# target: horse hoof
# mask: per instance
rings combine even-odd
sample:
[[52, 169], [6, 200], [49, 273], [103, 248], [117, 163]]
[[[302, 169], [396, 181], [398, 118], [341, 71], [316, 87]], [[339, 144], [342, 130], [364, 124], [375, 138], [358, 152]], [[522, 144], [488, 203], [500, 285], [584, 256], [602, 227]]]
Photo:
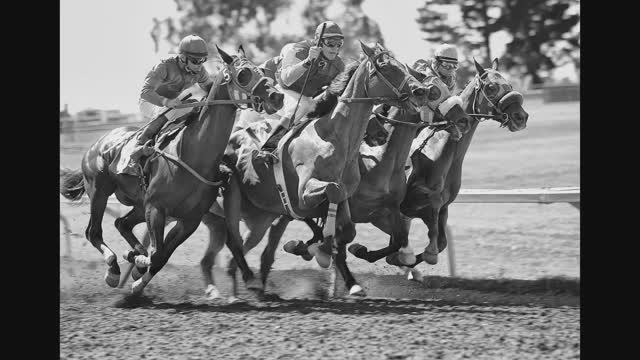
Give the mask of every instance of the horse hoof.
[[418, 270], [414, 269], [408, 269], [406, 275], [407, 275], [407, 279], [411, 281], [415, 281], [421, 283], [423, 282], [423, 275]]
[[386, 256], [385, 260], [388, 264], [400, 267], [403, 267], [407, 265], [401, 262], [400, 261], [398, 257], [398, 253], [396, 252]]
[[221, 298], [221, 294], [217, 288], [217, 287], [211, 284], [209, 284], [205, 291], [205, 296], [207, 300], [214, 300], [220, 298]]
[[141, 269], [143, 270], [142, 271], [136, 266], [135, 265], [131, 272], [132, 279], [135, 281], [142, 277], [143, 274], [146, 273], [147, 269], [146, 267]]
[[104, 257], [104, 259], [107, 265], [111, 266], [113, 262], [117, 261], [117, 259], [116, 255], [111, 252], [107, 253], [108, 252], [105, 252]]
[[362, 297], [366, 296], [365, 290], [360, 287], [360, 286], [356, 284], [350, 288], [349, 293], [350, 296], [355, 296]]
[[422, 255], [424, 261], [429, 264], [432, 265], [436, 265], [438, 261], [438, 256], [437, 254], [433, 254], [425, 250]]
[[264, 287], [261, 281], [257, 278], [253, 278], [246, 282], [246, 287], [248, 290], [260, 292], [264, 290]]
[[323, 251], [319, 249], [320, 244], [311, 244], [308, 249], [309, 253], [315, 257], [318, 264], [323, 268], [329, 268], [331, 265], [332, 261], [332, 257], [328, 254], [324, 253]]
[[355, 243], [348, 247], [348, 251], [358, 258], [364, 259], [365, 256], [367, 252], [367, 248], [361, 244]]
[[108, 286], [114, 288], [118, 286], [120, 279], [120, 274], [115, 274], [111, 272], [107, 268], [104, 279]]
[[292, 241], [288, 241], [283, 247], [283, 250], [289, 253], [294, 254], [295, 254], [295, 249], [301, 241], [299, 240], [290, 240]]

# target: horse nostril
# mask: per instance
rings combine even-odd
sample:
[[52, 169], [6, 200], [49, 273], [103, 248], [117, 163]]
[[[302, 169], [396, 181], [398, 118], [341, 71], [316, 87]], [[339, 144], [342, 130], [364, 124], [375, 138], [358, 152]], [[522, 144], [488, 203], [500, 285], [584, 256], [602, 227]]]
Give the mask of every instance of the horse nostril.
[[422, 88], [416, 88], [418, 89], [414, 89], [412, 92], [414, 95], [419, 97], [427, 95], [426, 94], [426, 89]]

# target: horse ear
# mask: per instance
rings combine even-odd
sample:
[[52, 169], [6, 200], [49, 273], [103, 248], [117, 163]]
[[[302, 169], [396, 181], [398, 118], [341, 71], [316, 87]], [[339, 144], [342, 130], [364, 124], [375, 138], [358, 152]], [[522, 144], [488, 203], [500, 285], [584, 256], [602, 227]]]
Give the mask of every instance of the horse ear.
[[363, 42], [359, 40], [363, 51], [368, 57], [370, 57], [374, 56], [375, 50], [369, 47], [363, 43]]
[[233, 62], [233, 58], [221, 49], [216, 45], [216, 48], [222, 59], [225, 63], [230, 64]]
[[485, 71], [480, 64], [476, 61], [475, 57], [472, 59], [474, 60], [474, 64], [479, 75], [481, 76], [483, 75]]
[[246, 58], [245, 50], [244, 49], [242, 45], [239, 46], [237, 51], [240, 56], [241, 54], [241, 57], [245, 57]]
[[410, 75], [411, 75], [421, 82], [426, 78], [426, 75], [414, 69], [407, 64], [405, 62], [405, 65]]
[[493, 63], [492, 61], [492, 66], [493, 70], [498, 70], [499, 63], [498, 58], [494, 58]]

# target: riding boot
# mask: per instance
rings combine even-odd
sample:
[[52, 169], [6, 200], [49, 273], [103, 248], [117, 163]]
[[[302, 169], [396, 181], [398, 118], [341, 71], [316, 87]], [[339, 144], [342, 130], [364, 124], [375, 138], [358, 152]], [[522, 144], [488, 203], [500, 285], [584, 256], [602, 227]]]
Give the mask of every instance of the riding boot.
[[154, 151], [152, 146], [153, 140], [156, 135], [168, 120], [166, 116], [162, 115], [151, 121], [143, 131], [137, 141], [136, 146], [132, 152], [131, 157], [134, 161], [138, 160], [140, 157], [152, 155]]
[[280, 161], [275, 153], [279, 142], [288, 130], [288, 126], [282, 124], [289, 121], [284, 121], [279, 124], [262, 146], [260, 150], [254, 150], [254, 160], [258, 163], [269, 163], [272, 165]]

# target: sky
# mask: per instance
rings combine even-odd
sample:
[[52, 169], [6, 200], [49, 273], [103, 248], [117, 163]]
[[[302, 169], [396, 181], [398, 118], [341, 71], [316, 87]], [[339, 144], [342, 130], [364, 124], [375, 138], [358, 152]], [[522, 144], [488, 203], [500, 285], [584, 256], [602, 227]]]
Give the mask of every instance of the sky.
[[[150, 34], [153, 24], [153, 17], [161, 19], [178, 16], [174, 0], [60, 0], [60, 110], [67, 104], [71, 115], [87, 108], [106, 109], [118, 109], [124, 113], [138, 112], [137, 100], [144, 77], [158, 59]], [[424, 5], [424, 0], [410, 0], [394, 1], [391, 7], [388, 0], [365, 0], [362, 5], [364, 12], [379, 24], [385, 43], [400, 61], [407, 63], [429, 56], [431, 51], [424, 40], [415, 19], [418, 14], [416, 9]], [[283, 29], [303, 29], [298, 16], [308, 0], [295, 0], [289, 11], [276, 19], [274, 26]], [[497, 57], [504, 52], [504, 44], [510, 35], [496, 33], [492, 39], [492, 54]], [[331, 17], [330, 7], [326, 14]]]

